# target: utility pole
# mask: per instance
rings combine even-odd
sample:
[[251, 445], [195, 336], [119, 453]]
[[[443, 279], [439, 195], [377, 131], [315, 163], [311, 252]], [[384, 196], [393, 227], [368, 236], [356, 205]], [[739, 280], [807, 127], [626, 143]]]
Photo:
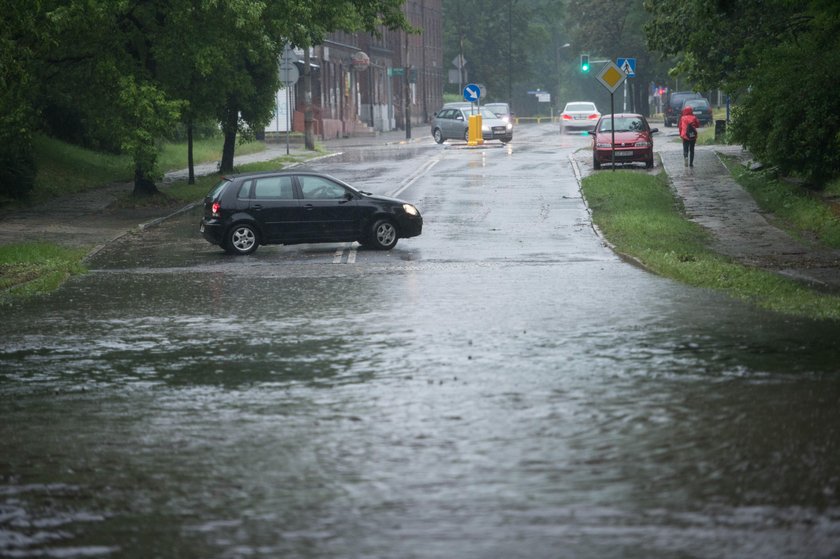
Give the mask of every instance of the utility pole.
[[304, 67], [303, 71], [304, 83], [304, 124], [305, 148], [308, 150], [314, 150], [315, 148], [313, 129], [312, 91], [311, 87], [310, 46], [304, 47]]

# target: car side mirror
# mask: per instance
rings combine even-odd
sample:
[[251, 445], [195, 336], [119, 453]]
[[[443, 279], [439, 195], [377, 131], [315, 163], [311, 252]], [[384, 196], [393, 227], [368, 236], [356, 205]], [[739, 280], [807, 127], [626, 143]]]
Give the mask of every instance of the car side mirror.
[[457, 120], [462, 121], [464, 120], [464, 116], [459, 114], [456, 118]]
[[659, 132], [659, 129], [657, 128], [653, 128], [650, 130], [651, 134]]

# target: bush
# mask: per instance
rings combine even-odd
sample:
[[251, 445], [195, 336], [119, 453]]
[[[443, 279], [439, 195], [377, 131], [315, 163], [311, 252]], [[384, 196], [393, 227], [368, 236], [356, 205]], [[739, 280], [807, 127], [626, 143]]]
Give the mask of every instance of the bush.
[[36, 172], [36, 167], [31, 139], [27, 137], [19, 137], [6, 141], [0, 140], [0, 197], [15, 199], [24, 198], [34, 187]]
[[840, 48], [825, 45], [837, 45], [836, 41], [815, 33], [799, 43], [785, 44], [774, 50], [771, 64], [764, 66], [754, 74], [755, 79], [749, 93], [742, 98], [743, 103], [736, 109], [732, 132], [735, 141], [744, 144], [761, 162], [778, 167], [781, 174], [802, 176], [817, 186], [840, 173], [840, 109], [832, 72], [812, 70], [816, 60], [821, 68], [836, 68], [840, 63]]

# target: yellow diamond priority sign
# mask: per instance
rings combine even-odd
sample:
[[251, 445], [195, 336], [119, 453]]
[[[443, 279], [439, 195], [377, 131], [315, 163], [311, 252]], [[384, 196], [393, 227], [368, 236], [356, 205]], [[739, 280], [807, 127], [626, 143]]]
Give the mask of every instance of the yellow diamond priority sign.
[[596, 77], [611, 93], [614, 93], [618, 87], [622, 84], [627, 77], [627, 74], [620, 69], [613, 61], [609, 61], [601, 70]]

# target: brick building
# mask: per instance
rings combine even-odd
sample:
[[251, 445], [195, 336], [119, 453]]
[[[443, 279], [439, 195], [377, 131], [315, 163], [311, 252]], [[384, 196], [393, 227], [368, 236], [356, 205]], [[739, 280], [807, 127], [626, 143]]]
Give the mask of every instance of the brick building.
[[[405, 128], [407, 113], [412, 126], [427, 123], [434, 112], [441, 106], [444, 86], [442, 0], [406, 0], [403, 8], [411, 25], [421, 30], [420, 34], [383, 30], [381, 38], [363, 33], [332, 32], [324, 43], [310, 48], [310, 66], [315, 135], [322, 138], [349, 137]], [[291, 122], [293, 131], [300, 132], [304, 130], [303, 102], [304, 98], [303, 51], [297, 49], [295, 63], [301, 70], [301, 78], [292, 87], [291, 104], [293, 117], [289, 119], [285, 112], [289, 97], [284, 89], [278, 92], [278, 113], [283, 117], [274, 121], [266, 128], [267, 136], [286, 128], [285, 122]]]

